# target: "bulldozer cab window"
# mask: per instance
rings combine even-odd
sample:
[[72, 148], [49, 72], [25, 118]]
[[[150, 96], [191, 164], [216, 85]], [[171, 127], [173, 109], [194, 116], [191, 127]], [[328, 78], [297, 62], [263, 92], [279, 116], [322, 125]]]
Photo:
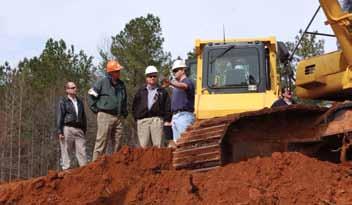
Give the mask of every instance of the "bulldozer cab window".
[[207, 81], [208, 87], [213, 88], [223, 88], [246, 87], [250, 87], [255, 88], [259, 82], [259, 55], [256, 48], [233, 48], [227, 52], [223, 55], [221, 55], [224, 49], [215, 49], [209, 52], [209, 60], [210, 64], [208, 67], [208, 77]]
[[196, 86], [197, 69], [197, 61], [195, 60], [187, 60], [186, 63], [188, 67], [188, 69], [186, 70], [188, 78], [192, 80], [195, 86]]

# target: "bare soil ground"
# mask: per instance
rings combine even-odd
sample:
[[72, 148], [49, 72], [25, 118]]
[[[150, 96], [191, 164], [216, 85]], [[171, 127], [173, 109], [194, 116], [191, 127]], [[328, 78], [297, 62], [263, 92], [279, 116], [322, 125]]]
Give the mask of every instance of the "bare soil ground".
[[111, 156], [104, 157], [82, 168], [73, 169], [68, 173], [51, 171], [47, 176], [13, 183], [0, 185], [0, 205], [19, 204], [29, 205], [34, 204], [65, 204], [69, 205], [78, 204], [172, 204], [235, 204], [239, 205], [262, 204], [319, 204], [323, 205], [340, 204], [352, 204], [352, 166], [348, 164], [339, 165], [310, 158], [299, 153], [275, 153], [270, 157], [261, 158], [257, 157], [242, 162], [229, 164], [225, 166], [208, 172], [196, 173], [189, 171], [172, 169], [172, 150], [152, 148], [146, 149], [135, 149], [124, 147], [123, 149]]

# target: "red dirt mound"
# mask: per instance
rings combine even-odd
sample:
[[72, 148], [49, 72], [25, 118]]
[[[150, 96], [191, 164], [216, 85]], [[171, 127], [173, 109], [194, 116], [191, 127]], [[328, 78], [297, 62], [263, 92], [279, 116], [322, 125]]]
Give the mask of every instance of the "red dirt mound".
[[119, 152], [111, 156], [103, 158], [82, 168], [72, 170], [68, 173], [50, 172], [48, 176], [16, 183], [0, 185], [0, 204], [108, 204], [236, 204], [240, 205], [251, 204], [352, 204], [352, 166], [337, 165], [312, 159], [298, 153], [274, 153], [271, 157], [251, 159], [247, 161], [229, 165], [215, 170], [203, 173], [193, 173], [189, 171], [177, 171], [172, 169], [171, 165], [172, 151], [168, 149], [133, 149], [125, 147]]
[[128, 191], [130, 186], [137, 182], [143, 176], [155, 173], [159, 173], [163, 170], [171, 169], [172, 150], [166, 149], [157, 149], [153, 148], [144, 150], [142, 149], [132, 149], [125, 147], [113, 156], [106, 156], [95, 162], [81, 168], [70, 170], [69, 173], [59, 172], [51, 172], [45, 177], [0, 186], [0, 204], [93, 204], [123, 204], [125, 196]]

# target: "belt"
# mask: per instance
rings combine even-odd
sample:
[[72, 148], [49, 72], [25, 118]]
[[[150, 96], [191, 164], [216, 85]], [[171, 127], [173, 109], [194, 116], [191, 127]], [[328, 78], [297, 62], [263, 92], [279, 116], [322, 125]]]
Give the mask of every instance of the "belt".
[[68, 124], [64, 124], [64, 126], [78, 128], [82, 129], [82, 125], [78, 123], [66, 123]]
[[152, 113], [148, 112], [145, 117], [142, 118], [156, 117], [161, 117], [161, 115], [157, 113]]
[[176, 114], [180, 112], [189, 112], [193, 113], [193, 111], [191, 111], [188, 109], [181, 109], [174, 111], [171, 113]]
[[117, 111], [113, 110], [99, 110], [99, 112], [103, 112], [107, 114], [113, 115], [114, 116], [118, 116], [119, 115]]

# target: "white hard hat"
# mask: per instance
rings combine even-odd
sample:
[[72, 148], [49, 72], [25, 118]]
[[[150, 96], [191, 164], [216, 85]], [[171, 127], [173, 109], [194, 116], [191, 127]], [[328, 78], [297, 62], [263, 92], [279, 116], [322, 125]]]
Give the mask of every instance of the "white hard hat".
[[182, 60], [177, 60], [173, 63], [172, 70], [172, 71], [179, 68], [187, 68], [187, 67], [184, 61]]
[[145, 75], [147, 75], [153, 73], [158, 73], [158, 71], [156, 67], [151, 65], [152, 66], [148, 66], [145, 70]]

